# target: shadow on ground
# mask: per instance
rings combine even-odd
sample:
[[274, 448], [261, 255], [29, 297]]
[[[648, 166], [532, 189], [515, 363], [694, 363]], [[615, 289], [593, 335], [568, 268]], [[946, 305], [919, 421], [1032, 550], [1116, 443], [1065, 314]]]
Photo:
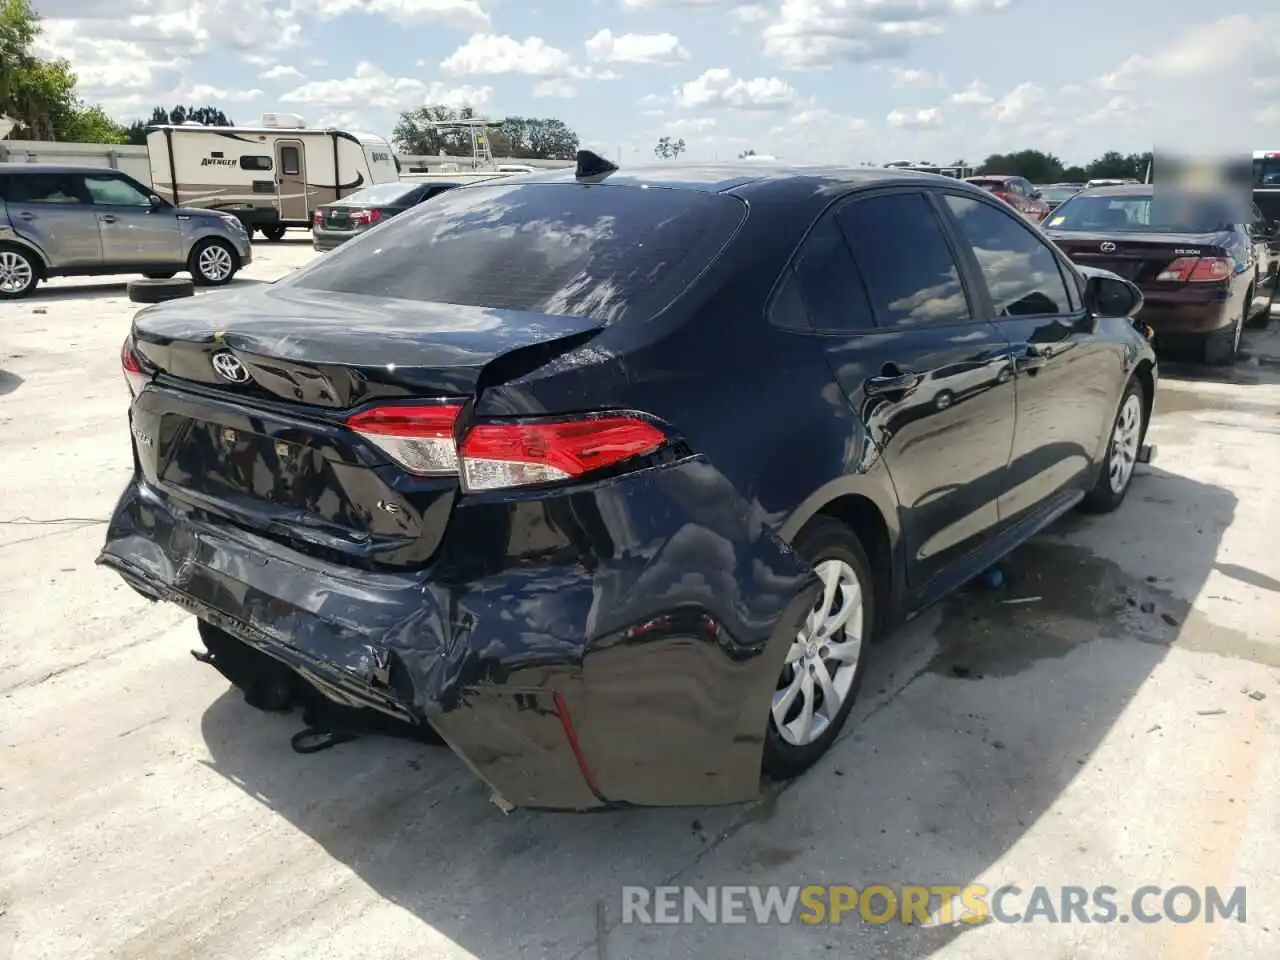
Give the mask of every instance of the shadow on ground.
[[1239, 354], [1235, 365], [1222, 367], [1205, 365], [1195, 351], [1159, 349], [1161, 376], [1173, 379], [1189, 381], [1252, 385], [1252, 384], [1280, 384], [1280, 316], [1273, 312], [1273, 319], [1266, 328], [1244, 330]]
[[4, 396], [16, 391], [24, 382], [23, 378], [13, 373], [0, 368], [0, 396]]
[[295, 756], [287, 746], [300, 721], [259, 714], [229, 692], [208, 708], [202, 726], [214, 769], [284, 817], [379, 893], [480, 958], [597, 956], [602, 938], [610, 957], [644, 958], [831, 955], [924, 958], [964, 932], [956, 927], [650, 926], [617, 925], [623, 884], [965, 883], [983, 874], [1050, 811], [1174, 641], [1193, 642], [1206, 628], [1190, 605], [1216, 560], [1219, 538], [1234, 514], [1235, 495], [1153, 467], [1143, 470], [1121, 512], [1103, 519], [1073, 515], [1014, 553], [1003, 566], [1007, 583], [997, 591], [974, 587], [960, 592], [879, 647], [860, 702], [841, 742], [807, 775], [749, 805], [711, 810], [646, 810], [589, 815], [514, 813], [505, 817], [488, 802], [488, 793], [447, 750], [369, 739], [311, 757]]

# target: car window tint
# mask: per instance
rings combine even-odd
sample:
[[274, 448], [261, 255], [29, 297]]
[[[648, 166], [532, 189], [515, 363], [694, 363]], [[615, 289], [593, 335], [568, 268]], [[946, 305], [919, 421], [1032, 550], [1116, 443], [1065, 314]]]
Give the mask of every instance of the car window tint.
[[149, 206], [149, 197], [132, 184], [117, 177], [85, 176], [85, 185], [92, 203], [100, 205], [127, 206]]
[[866, 285], [877, 326], [894, 326], [925, 323], [952, 323], [966, 320], [972, 316], [956, 263], [934, 210], [923, 193], [907, 193], [860, 199], [846, 205], [838, 212], [838, 221]]
[[991, 296], [997, 317], [1057, 315], [1071, 312], [1071, 302], [1054, 253], [1044, 242], [1014, 216], [978, 200], [949, 194], [945, 201], [957, 220], [962, 236], [971, 245]]
[[84, 202], [77, 185], [71, 176], [57, 174], [26, 174], [11, 176], [6, 200], [11, 203], [65, 203], [74, 204]]
[[834, 216], [823, 217], [806, 238], [795, 260], [794, 269], [799, 294], [812, 328], [824, 330], [845, 330], [870, 329], [874, 327], [872, 312], [862, 280]]
[[280, 282], [322, 291], [586, 317], [611, 322], [634, 316], [651, 316], [665, 308], [714, 260], [745, 218], [746, 206], [738, 199], [724, 195], [684, 190], [603, 184], [520, 183], [470, 186], [446, 191], [327, 255]]

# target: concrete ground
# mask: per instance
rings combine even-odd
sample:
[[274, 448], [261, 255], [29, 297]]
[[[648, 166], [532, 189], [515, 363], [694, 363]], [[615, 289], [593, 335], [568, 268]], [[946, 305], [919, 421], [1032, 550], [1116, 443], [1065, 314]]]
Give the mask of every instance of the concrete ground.
[[[133, 312], [120, 283], [52, 283], [31, 300], [0, 307], [0, 957], [60, 958], [562, 958], [839, 956], [865, 958], [1225, 958], [1280, 956], [1280, 500], [1280, 324], [1246, 338], [1247, 359], [1228, 375], [1169, 364], [1151, 432], [1161, 456], [1137, 478], [1125, 508], [1106, 520], [1072, 516], [1010, 558], [1003, 589], [960, 595], [920, 618], [882, 649], [843, 740], [811, 774], [747, 807], [576, 815], [504, 814], [447, 750], [381, 740], [358, 741], [317, 756], [297, 756], [287, 743], [299, 720], [255, 713], [186, 651], [198, 644], [193, 621], [174, 607], [149, 605], [94, 563], [106, 518], [131, 469], [118, 350]], [[965, 925], [642, 927], [617, 923], [623, 884], [926, 884], [1111, 885], [1124, 897], [1141, 885], [1247, 885], [1247, 924]], [[312, 256], [302, 234], [297, 242], [260, 245], [248, 278], [272, 279]]]

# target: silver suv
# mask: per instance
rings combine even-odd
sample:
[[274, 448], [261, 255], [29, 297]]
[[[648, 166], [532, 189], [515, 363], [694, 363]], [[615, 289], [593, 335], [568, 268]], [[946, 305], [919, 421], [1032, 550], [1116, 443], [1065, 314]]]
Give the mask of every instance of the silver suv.
[[153, 278], [167, 278], [182, 270], [189, 271], [195, 283], [206, 286], [224, 285], [253, 258], [250, 238], [239, 218], [212, 210], [177, 208], [121, 171], [93, 167], [0, 164], [0, 300], [20, 298], [30, 293], [40, 280], [58, 276], [82, 276], [137, 273]]

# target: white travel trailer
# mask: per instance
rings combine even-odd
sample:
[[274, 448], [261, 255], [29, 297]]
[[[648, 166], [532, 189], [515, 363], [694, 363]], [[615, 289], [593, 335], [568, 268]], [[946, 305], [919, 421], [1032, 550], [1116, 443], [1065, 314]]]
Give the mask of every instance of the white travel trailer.
[[268, 239], [280, 239], [288, 227], [310, 228], [314, 210], [366, 186], [399, 180], [399, 164], [387, 140], [375, 135], [328, 128], [307, 128], [302, 118], [291, 114], [265, 114], [257, 127], [215, 127], [195, 123], [155, 126], [148, 130], [147, 141], [153, 189], [178, 206], [217, 209], [237, 215], [251, 232], [260, 229]]

